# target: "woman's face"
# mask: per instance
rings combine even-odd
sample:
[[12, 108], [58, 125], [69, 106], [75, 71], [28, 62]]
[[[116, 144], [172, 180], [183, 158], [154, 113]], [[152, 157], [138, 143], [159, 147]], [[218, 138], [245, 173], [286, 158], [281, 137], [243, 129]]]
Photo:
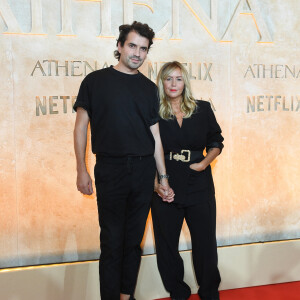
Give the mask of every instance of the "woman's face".
[[181, 70], [178, 68], [169, 74], [169, 75], [163, 82], [164, 89], [165, 93], [168, 97], [171, 100], [175, 100], [183, 98], [181, 97], [184, 87], [184, 82]]

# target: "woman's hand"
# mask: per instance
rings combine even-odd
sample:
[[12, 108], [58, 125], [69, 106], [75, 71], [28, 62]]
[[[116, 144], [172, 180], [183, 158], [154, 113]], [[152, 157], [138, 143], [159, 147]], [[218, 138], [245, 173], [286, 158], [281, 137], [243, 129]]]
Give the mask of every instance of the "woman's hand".
[[210, 164], [220, 153], [220, 148], [210, 148], [208, 151], [206, 156], [201, 162], [192, 164], [189, 167], [195, 171], [196, 171], [200, 172], [205, 170]]
[[165, 186], [161, 184], [156, 184], [155, 187], [154, 191], [162, 198], [162, 200], [169, 203], [174, 201], [174, 197], [175, 195], [173, 189]]
[[189, 166], [192, 170], [200, 172], [205, 170], [207, 166], [203, 161], [202, 161], [198, 163], [194, 163]]

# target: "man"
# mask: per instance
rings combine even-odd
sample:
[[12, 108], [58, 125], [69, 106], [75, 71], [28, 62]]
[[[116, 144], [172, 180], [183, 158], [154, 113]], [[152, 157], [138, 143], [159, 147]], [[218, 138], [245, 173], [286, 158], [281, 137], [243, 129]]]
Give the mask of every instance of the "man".
[[86, 169], [85, 158], [88, 125], [90, 121], [92, 145], [92, 150], [96, 155], [95, 176], [99, 221], [101, 229], [100, 240], [101, 253], [100, 258], [100, 291], [102, 300], [125, 300], [132, 299], [136, 283], [140, 261], [141, 252], [140, 245], [143, 235], [153, 190], [155, 173], [157, 169], [167, 197], [173, 197], [172, 191], [169, 187], [166, 173], [158, 124], [158, 101], [156, 85], [139, 72], [138, 68], [142, 65], [153, 42], [154, 32], [148, 25], [135, 22], [131, 25], [123, 25], [119, 27], [120, 34], [117, 43], [117, 49], [115, 55], [119, 62], [116, 66], [93, 72], [86, 77], [82, 82], [74, 108], [77, 112], [74, 134], [74, 141], [77, 166], [77, 188], [81, 193], [90, 195], [93, 191], [91, 178]]

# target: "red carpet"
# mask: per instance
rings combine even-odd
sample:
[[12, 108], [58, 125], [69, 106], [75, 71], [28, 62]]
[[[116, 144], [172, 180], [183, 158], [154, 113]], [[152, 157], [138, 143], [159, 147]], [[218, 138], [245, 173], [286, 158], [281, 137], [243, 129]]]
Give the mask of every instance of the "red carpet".
[[[237, 289], [220, 291], [220, 300], [300, 300], [300, 281], [295, 282], [286, 283], [253, 287]], [[196, 295], [192, 295], [188, 300], [199, 300], [199, 297]], [[170, 298], [159, 299], [162, 300], [169, 300]]]

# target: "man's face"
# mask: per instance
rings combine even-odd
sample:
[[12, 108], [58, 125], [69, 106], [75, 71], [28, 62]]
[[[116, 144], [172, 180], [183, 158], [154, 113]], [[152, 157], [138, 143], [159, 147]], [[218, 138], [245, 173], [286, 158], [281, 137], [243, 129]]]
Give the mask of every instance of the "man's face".
[[122, 48], [119, 42], [118, 46], [118, 50], [120, 54], [120, 59], [119, 64], [123, 65], [122, 66], [131, 70], [135, 70], [139, 68], [143, 63], [147, 56], [149, 44], [149, 40], [146, 38], [133, 31], [127, 35], [127, 38]]

